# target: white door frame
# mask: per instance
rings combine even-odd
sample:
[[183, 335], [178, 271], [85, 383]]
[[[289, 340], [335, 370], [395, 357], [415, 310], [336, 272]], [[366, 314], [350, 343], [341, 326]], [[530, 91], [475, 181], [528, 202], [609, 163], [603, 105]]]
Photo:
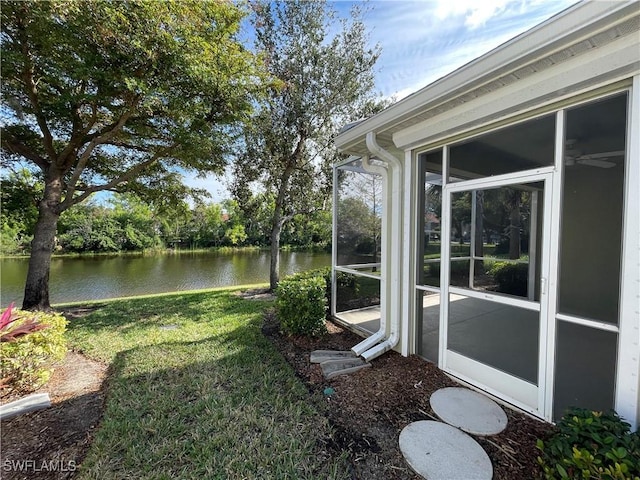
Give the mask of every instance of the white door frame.
[[[553, 203], [553, 192], [554, 166], [539, 169], [453, 183], [446, 183], [443, 189], [442, 224], [441, 281], [440, 332], [439, 365], [441, 369], [526, 411], [545, 419], [551, 414], [547, 410], [545, 399], [549, 382], [547, 367], [547, 339], [549, 324], [554, 318], [549, 309], [548, 281], [550, 272], [551, 210]], [[540, 302], [451, 287], [449, 283], [450, 278], [451, 206], [451, 194], [458, 192], [537, 182], [544, 181], [544, 208], [541, 240], [547, 244], [542, 250], [540, 281]], [[539, 312], [538, 367], [538, 379], [537, 386], [452, 351], [447, 351], [448, 311], [450, 292]]]

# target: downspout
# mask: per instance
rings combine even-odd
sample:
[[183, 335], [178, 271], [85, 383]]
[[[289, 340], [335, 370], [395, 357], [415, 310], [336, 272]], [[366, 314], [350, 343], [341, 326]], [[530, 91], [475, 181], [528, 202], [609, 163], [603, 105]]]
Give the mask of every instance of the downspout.
[[[375, 345], [387, 337], [387, 325], [388, 299], [385, 286], [386, 282], [383, 276], [380, 280], [381, 284], [380, 289], [381, 294], [380, 303], [380, 323], [378, 331], [350, 349], [358, 356], [370, 349]], [[386, 165], [375, 165], [371, 163], [369, 156], [363, 156], [362, 161], [363, 169], [368, 172], [380, 175], [383, 181], [383, 205], [385, 205], [389, 196], [390, 187], [388, 183], [389, 176]], [[382, 261], [387, 254], [388, 249], [389, 237], [387, 229], [389, 224], [386, 213], [382, 218], [381, 227], [381, 243]], [[385, 267], [382, 265], [383, 271]]]
[[401, 236], [402, 228], [402, 180], [401, 176], [402, 166], [398, 159], [378, 145], [375, 132], [369, 132], [366, 137], [366, 144], [369, 151], [377, 158], [387, 163], [387, 185], [391, 187], [387, 192], [385, 205], [386, 209], [383, 219], [386, 223], [387, 230], [382, 232], [387, 235], [387, 240], [383, 245], [382, 258], [385, 277], [383, 298], [386, 298], [385, 310], [381, 310], [381, 327], [383, 322], [382, 318], [385, 313], [389, 315], [385, 322], [389, 324], [389, 335], [385, 340], [360, 354], [367, 361], [371, 360], [394, 348], [399, 343], [399, 337], [401, 313], [401, 288], [402, 240]]

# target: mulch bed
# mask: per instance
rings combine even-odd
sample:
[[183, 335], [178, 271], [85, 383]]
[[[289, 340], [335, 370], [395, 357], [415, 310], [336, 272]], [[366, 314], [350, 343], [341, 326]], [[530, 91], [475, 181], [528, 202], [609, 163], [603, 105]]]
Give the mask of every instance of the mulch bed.
[[[371, 362], [373, 367], [327, 380], [323, 377], [320, 366], [309, 362], [309, 354], [316, 349], [348, 350], [363, 339], [331, 322], [327, 322], [329, 333], [319, 338], [297, 337], [285, 337], [279, 333], [277, 321], [273, 315], [267, 315], [262, 331], [281, 352], [313, 395], [323, 400], [327, 407], [323, 409], [334, 430], [333, 445], [326, 445], [337, 452], [349, 451], [352, 479], [419, 479], [405, 461], [399, 449], [398, 440], [401, 430], [409, 423], [420, 420], [437, 420], [429, 404], [430, 394], [443, 387], [459, 385], [432, 364], [416, 356], [403, 357], [395, 352], [389, 352]], [[494, 478], [507, 480], [539, 478], [541, 471], [536, 460], [539, 453], [536, 447], [536, 438], [545, 438], [552, 430], [551, 426], [517, 411], [505, 408], [508, 419], [508, 427], [499, 434], [488, 437], [474, 436], [490, 457], [494, 470]], [[329, 387], [335, 392], [329, 396], [323, 393]]]
[[[3, 421], [1, 425], [2, 460], [0, 477], [5, 480], [30, 480], [35, 479], [60, 480], [73, 478], [78, 467], [86, 455], [93, 439], [94, 432], [100, 421], [104, 408], [105, 380], [107, 376], [107, 367], [101, 363], [93, 361], [76, 352], [71, 351], [56, 367], [51, 380], [37, 392], [46, 392], [50, 395], [52, 406], [43, 410], [25, 414]], [[3, 403], [13, 400], [15, 395], [2, 397]]]

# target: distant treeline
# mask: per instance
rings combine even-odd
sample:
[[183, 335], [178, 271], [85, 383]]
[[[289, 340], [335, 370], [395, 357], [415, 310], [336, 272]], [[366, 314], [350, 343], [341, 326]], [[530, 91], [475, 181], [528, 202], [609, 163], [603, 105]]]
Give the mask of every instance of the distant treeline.
[[[156, 209], [131, 195], [114, 194], [108, 201], [100, 203], [95, 201], [75, 206], [61, 215], [56, 236], [55, 253], [86, 253], [140, 251], [167, 248], [194, 249], [220, 247], [268, 246], [270, 237], [270, 217], [274, 203], [267, 195], [255, 195], [251, 212], [242, 211], [234, 200], [226, 200], [221, 203], [199, 202], [192, 206], [186, 202], [167, 208]], [[2, 182], [1, 251], [3, 255], [28, 254], [38, 214], [35, 199], [39, 192], [29, 192], [24, 182], [12, 182], [10, 177]], [[294, 217], [282, 233], [282, 245], [299, 248], [326, 247], [331, 243], [331, 212], [319, 211], [310, 215]]]

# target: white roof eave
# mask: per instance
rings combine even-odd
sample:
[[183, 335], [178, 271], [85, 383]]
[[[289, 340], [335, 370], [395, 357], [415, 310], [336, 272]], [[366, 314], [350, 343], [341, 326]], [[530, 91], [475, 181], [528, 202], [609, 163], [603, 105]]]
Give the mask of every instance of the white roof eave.
[[509, 41], [396, 103], [379, 113], [354, 125], [336, 136], [335, 143], [339, 150], [346, 152], [357, 152], [361, 150], [367, 133], [371, 131], [378, 133], [393, 134], [400, 123], [409, 121], [419, 113], [452, 100], [473, 89], [497, 79], [508, 72], [545, 57], [582, 39], [596, 34], [600, 31], [633, 15], [637, 15], [640, 3], [636, 0], [630, 0], [623, 2], [608, 2], [584, 1], [574, 5]]

